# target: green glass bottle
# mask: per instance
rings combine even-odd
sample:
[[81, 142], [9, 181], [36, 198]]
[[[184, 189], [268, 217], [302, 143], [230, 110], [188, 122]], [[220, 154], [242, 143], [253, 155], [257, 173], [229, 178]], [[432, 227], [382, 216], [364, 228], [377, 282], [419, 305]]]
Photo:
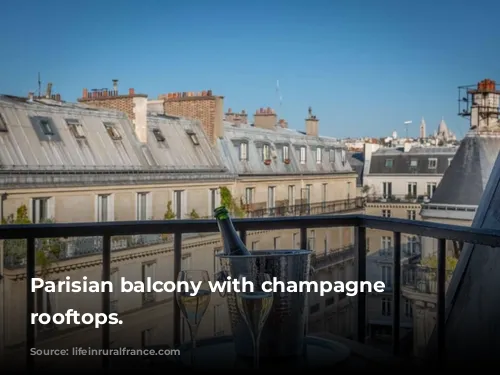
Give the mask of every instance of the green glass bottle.
[[238, 256], [247, 256], [251, 254], [239, 236], [233, 224], [227, 208], [223, 206], [214, 209], [214, 217], [216, 218], [219, 229], [222, 237], [223, 245], [223, 250], [225, 255]]

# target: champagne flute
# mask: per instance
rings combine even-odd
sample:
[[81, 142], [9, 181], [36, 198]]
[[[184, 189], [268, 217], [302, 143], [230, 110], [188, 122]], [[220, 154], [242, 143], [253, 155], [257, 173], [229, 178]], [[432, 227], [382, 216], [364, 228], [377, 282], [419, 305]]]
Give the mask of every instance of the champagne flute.
[[[194, 364], [194, 353], [196, 349], [196, 340], [199, 326], [202, 319], [209, 306], [211, 297], [211, 293], [209, 285], [210, 278], [208, 272], [204, 270], [187, 270], [179, 272], [177, 281], [189, 283], [189, 290], [182, 289], [176, 292], [176, 299], [180, 310], [187, 322], [189, 328], [192, 348], [191, 351], [191, 364]], [[200, 287], [196, 294], [192, 287], [192, 283]]]
[[254, 368], [259, 369], [260, 349], [260, 338], [262, 330], [272, 308], [274, 295], [271, 289], [271, 278], [269, 274], [263, 273], [258, 273], [253, 275], [249, 274], [241, 274], [238, 279], [240, 288], [240, 291], [236, 293], [237, 306], [250, 332], [253, 341], [254, 355]]

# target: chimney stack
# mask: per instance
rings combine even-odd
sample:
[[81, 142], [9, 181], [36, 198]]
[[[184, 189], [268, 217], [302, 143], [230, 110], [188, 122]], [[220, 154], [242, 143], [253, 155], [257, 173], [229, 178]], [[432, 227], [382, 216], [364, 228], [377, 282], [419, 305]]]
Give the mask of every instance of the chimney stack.
[[277, 116], [274, 110], [269, 107], [265, 108], [259, 108], [254, 115], [254, 127], [268, 129], [275, 129], [277, 122]]
[[113, 84], [113, 88], [114, 94], [113, 96], [117, 96], [118, 94], [118, 79], [114, 79], [112, 80]]
[[46, 98], [49, 99], [52, 97], [52, 93], [51, 95], [52, 89], [52, 83], [48, 83], [47, 85], [46, 94]]
[[33, 102], [34, 94], [33, 92], [29, 92], [28, 97], [28, 102]]
[[319, 126], [319, 119], [317, 119], [315, 115], [312, 114], [312, 109], [313, 108], [309, 107], [308, 112], [309, 116], [308, 117], [305, 121], [305, 127], [306, 135], [309, 136], [318, 137], [319, 133], [318, 124]]

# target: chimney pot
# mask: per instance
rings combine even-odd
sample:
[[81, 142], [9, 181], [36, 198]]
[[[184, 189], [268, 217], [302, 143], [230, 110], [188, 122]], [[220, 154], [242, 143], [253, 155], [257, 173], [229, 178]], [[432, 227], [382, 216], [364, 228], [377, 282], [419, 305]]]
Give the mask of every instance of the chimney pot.
[[135, 91], [134, 88], [129, 88], [129, 96], [131, 96], [135, 95]]
[[56, 94], [56, 99], [57, 101], [61, 101], [61, 95], [60, 94]]
[[204, 91], [202, 91], [202, 95], [203, 97], [207, 95], [207, 93], [204, 89]]
[[85, 88], [83, 88], [82, 93], [82, 98], [87, 98], [88, 96], [88, 90]]
[[207, 96], [213, 96], [212, 91], [213, 90], [208, 90], [207, 92]]

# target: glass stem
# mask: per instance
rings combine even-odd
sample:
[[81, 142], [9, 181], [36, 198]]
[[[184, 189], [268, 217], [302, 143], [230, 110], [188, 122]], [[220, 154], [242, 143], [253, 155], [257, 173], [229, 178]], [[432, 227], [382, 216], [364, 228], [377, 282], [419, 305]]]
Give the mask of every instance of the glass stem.
[[189, 325], [189, 326], [191, 341], [191, 365], [194, 365], [195, 358], [196, 342], [198, 327], [198, 325], [193, 325]]
[[260, 363], [260, 332], [258, 335], [254, 335], [254, 340], [253, 345], [254, 343], [254, 356], [253, 365], [254, 369], [259, 369]]

